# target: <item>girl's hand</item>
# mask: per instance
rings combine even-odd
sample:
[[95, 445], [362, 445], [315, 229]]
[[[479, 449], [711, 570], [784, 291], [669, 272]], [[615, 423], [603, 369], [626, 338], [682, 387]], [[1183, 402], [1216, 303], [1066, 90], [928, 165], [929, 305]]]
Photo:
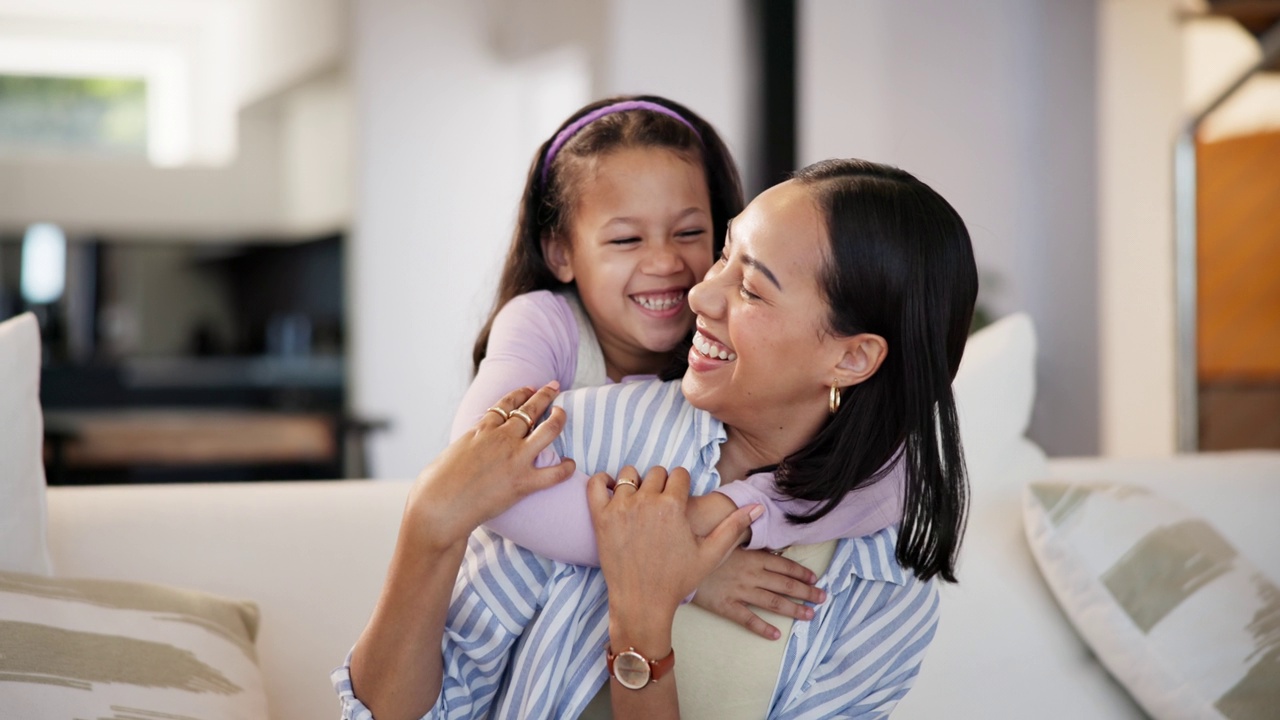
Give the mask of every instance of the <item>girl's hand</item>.
[[591, 477], [588, 486], [588, 501], [594, 521], [602, 568], [609, 591], [611, 625], [642, 642], [651, 641], [652, 646], [670, 643], [670, 626], [679, 603], [723, 561], [761, 510], [757, 504], [736, 510], [704, 538], [696, 537], [685, 514], [690, 482], [687, 470], [678, 467], [669, 473], [662, 467], [651, 468], [642, 479], [634, 468], [628, 467], [619, 472], [616, 483], [604, 472]]
[[692, 603], [737, 623], [766, 639], [776, 640], [781, 637], [780, 631], [757, 615], [749, 605], [799, 620], [811, 620], [815, 614], [812, 608], [797, 601], [820, 602], [825, 600], [826, 592], [813, 586], [818, 577], [806, 567], [787, 558], [761, 550], [746, 550], [738, 548], [701, 583]]
[[[502, 512], [527, 495], [568, 479], [575, 467], [572, 460], [566, 459], [556, 466], [534, 469], [534, 460], [558, 436], [566, 423], [563, 409], [554, 408], [548, 418], [532, 430], [521, 417], [513, 414], [506, 418], [496, 412], [486, 412], [473, 429], [457, 439], [420, 473], [409, 496], [402, 532], [410, 533], [410, 543], [425, 552], [441, 552], [465, 541], [475, 528]], [[518, 409], [537, 422], [560, 390], [557, 382], [553, 381], [536, 392], [525, 387], [507, 394], [495, 406], [509, 413]]]

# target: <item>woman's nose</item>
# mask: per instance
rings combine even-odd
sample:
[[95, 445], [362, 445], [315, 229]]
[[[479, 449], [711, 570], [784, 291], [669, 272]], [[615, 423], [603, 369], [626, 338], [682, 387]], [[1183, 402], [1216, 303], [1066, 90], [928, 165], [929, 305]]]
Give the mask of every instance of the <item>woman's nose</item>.
[[688, 302], [692, 311], [697, 315], [712, 318], [718, 318], [722, 315], [725, 304], [723, 294], [716, 286], [714, 279], [714, 267], [703, 280], [693, 286], [688, 293]]

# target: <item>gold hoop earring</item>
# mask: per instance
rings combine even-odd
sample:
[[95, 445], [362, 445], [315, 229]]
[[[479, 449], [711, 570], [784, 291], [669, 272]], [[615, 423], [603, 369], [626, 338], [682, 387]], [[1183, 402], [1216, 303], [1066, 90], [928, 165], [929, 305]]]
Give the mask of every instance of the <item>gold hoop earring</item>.
[[837, 383], [834, 379], [830, 389], [829, 398], [829, 410], [832, 415], [836, 414], [840, 407], [841, 401], [841, 393]]

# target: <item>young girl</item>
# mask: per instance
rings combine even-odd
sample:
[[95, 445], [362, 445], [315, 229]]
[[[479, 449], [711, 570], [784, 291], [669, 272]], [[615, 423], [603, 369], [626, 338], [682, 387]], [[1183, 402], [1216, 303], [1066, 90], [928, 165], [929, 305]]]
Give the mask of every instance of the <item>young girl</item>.
[[[665, 380], [682, 376], [687, 368], [694, 320], [686, 299], [688, 289], [703, 278], [723, 248], [729, 220], [743, 209], [739, 177], [726, 147], [710, 124], [679, 104], [653, 95], [600, 100], [576, 112], [539, 150], [530, 170], [494, 310], [475, 344], [476, 376], [455, 417], [453, 438], [467, 431], [488, 408], [515, 386], [539, 387], [553, 380], [566, 390], [659, 375]], [[793, 500], [777, 488], [771, 472], [758, 472], [722, 486], [719, 494], [690, 500], [695, 526], [710, 529], [737, 507], [760, 502], [766, 511], [753, 525], [747, 548], [777, 548], [874, 533], [900, 520], [904, 476], [899, 463], [891, 462], [837, 504]], [[581, 485], [569, 482], [528, 499], [488, 524], [491, 529], [549, 558], [578, 564], [599, 565]], [[694, 351], [724, 360], [735, 359], [697, 336]], [[840, 387], [831, 385], [831, 411], [839, 409]]]

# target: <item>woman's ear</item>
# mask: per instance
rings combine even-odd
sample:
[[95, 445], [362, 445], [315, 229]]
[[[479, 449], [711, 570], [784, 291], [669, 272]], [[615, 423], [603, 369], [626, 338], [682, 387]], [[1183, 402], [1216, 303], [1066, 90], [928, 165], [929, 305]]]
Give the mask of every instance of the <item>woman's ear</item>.
[[841, 342], [845, 351], [836, 367], [835, 381], [843, 388], [863, 382], [874, 375], [887, 357], [888, 345], [883, 337], [869, 333], [861, 333], [845, 339]]
[[562, 283], [570, 283], [575, 279], [571, 261], [571, 246], [569, 240], [552, 234], [547, 234], [542, 237], [541, 243], [544, 258], [548, 267], [554, 276]]

